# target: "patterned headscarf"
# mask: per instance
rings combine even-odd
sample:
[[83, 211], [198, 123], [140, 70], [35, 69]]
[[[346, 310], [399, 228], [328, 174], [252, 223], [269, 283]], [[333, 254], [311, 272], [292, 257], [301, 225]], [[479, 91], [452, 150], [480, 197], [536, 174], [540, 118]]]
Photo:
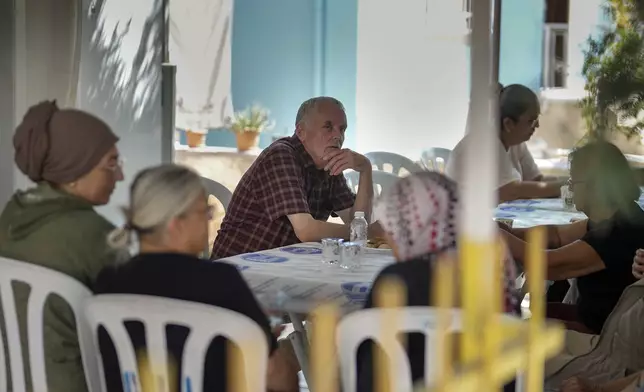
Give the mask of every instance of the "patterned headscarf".
[[374, 216], [395, 243], [400, 262], [456, 249], [456, 208], [458, 204], [457, 189], [456, 183], [439, 173], [427, 171], [413, 174], [400, 180], [390, 189], [385, 192], [374, 209]]
[[[399, 261], [405, 261], [422, 258], [431, 260], [442, 253], [456, 251], [457, 227], [457, 219], [456, 212], [458, 205], [457, 184], [440, 173], [427, 171], [416, 173], [401, 179], [391, 188], [385, 192], [374, 208], [374, 216], [396, 245]], [[504, 275], [502, 284], [504, 288], [506, 311], [512, 312], [517, 309], [518, 300], [515, 288], [516, 268], [513, 260], [506, 251], [503, 260], [498, 260], [503, 263]]]

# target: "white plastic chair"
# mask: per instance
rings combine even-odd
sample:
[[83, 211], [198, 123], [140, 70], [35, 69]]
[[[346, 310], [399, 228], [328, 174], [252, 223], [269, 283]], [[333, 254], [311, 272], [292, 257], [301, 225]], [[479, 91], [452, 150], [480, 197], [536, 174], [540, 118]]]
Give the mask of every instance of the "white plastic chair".
[[[208, 178], [202, 176], [202, 183], [207, 193], [217, 199], [221, 202], [225, 213], [227, 210], [229, 205], [232, 198], [232, 192], [226, 187], [222, 184], [218, 182]], [[206, 259], [210, 257], [211, 250], [209, 241], [207, 240], [204, 247], [203, 256]]]
[[[374, 196], [378, 197], [385, 191], [393, 186], [400, 178], [394, 174], [382, 171], [372, 171], [372, 177], [374, 192]], [[355, 192], [357, 192], [359, 183], [359, 173], [354, 171], [349, 171], [343, 174], [347, 181], [348, 186]]]
[[[433, 332], [437, 322], [437, 309], [430, 307], [406, 307], [394, 309], [383, 309], [375, 308], [358, 311], [345, 316], [338, 324], [336, 340], [337, 349], [340, 359], [342, 392], [355, 392], [357, 380], [356, 363], [356, 355], [359, 347], [365, 340], [372, 340], [376, 342], [382, 342], [380, 336], [383, 317], [393, 310], [396, 312], [396, 322], [397, 332], [425, 334], [425, 378], [424, 383], [428, 388], [435, 380], [435, 367], [434, 352], [431, 348], [435, 346], [436, 338]], [[381, 347], [387, 354], [390, 369], [396, 369], [396, 377], [390, 377], [392, 383], [389, 390], [400, 392], [411, 392], [413, 389], [410, 366], [407, 355], [402, 345], [397, 344], [390, 347]], [[452, 309], [449, 332], [459, 332], [462, 328], [461, 309]], [[520, 319], [504, 315], [503, 317], [513, 322], [521, 322]], [[403, 359], [396, 362], [396, 358]]]
[[232, 192], [226, 187], [220, 183], [211, 179], [202, 176], [202, 182], [205, 189], [208, 194], [213, 196], [219, 200], [222, 204], [225, 212], [227, 210], [232, 197]]
[[[265, 391], [268, 350], [265, 334], [257, 324], [246, 316], [223, 308], [173, 299], [139, 295], [112, 294], [94, 296], [87, 300], [84, 307], [84, 314], [93, 334], [95, 344], [98, 348], [98, 327], [103, 326], [109, 335], [117, 352], [125, 391], [141, 391], [140, 379], [135, 352], [124, 323], [126, 321], [140, 321], [145, 325], [147, 349], [149, 363], [166, 365], [168, 357], [166, 342], [166, 325], [184, 326], [191, 329], [184, 347], [181, 379], [181, 392], [203, 391], [203, 382], [205, 355], [212, 340], [219, 335], [236, 343], [243, 353], [244, 373], [247, 378], [248, 391], [254, 392]], [[167, 366], [152, 366], [155, 391], [166, 391], [170, 390]], [[107, 392], [104, 377], [102, 357], [96, 352], [97, 360], [100, 365], [101, 377], [101, 392]]]
[[427, 169], [433, 171], [437, 171], [443, 173], [448, 160], [451, 154], [451, 150], [443, 148], [431, 148], [423, 152], [421, 156], [423, 165], [425, 165]]
[[[93, 295], [89, 289], [69, 276], [47, 268], [24, 262], [4, 258], [0, 258], [0, 294], [5, 326], [0, 326], [6, 332], [13, 392], [26, 392], [24, 365], [12, 282], [20, 282], [31, 286], [27, 306], [27, 325], [29, 366], [31, 373], [31, 383], [33, 392], [48, 392], [45, 364], [43, 334], [43, 309], [46, 301], [50, 294], [58, 295], [68, 303], [74, 312], [81, 350], [88, 353], [96, 352], [93, 341], [81, 314], [82, 302]], [[91, 391], [96, 391], [99, 371], [95, 356], [82, 356], [87, 385]], [[0, 391], [7, 392], [7, 382], [5, 352], [2, 339], [0, 337]]]
[[[379, 152], [371, 152], [364, 154], [379, 171], [389, 172], [385, 169], [386, 165], [390, 165], [392, 169], [391, 173], [398, 176], [408, 173], [413, 173], [424, 170], [422, 167], [415, 163], [410, 159], [404, 156], [394, 153], [377, 151]], [[401, 174], [401, 169], [405, 170]]]

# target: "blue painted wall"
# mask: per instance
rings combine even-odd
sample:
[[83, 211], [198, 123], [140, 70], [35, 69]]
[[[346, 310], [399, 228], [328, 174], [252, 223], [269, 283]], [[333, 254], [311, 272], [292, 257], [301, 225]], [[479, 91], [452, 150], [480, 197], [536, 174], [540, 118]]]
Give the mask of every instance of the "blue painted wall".
[[[300, 104], [305, 100], [316, 95], [330, 95], [338, 98], [345, 104], [350, 130], [354, 129], [355, 119], [356, 53], [357, 37], [357, 0], [235, 0], [232, 40], [232, 97], [235, 110], [240, 110], [254, 103], [258, 103], [270, 109], [276, 124], [275, 130], [261, 134], [260, 147], [269, 145], [274, 135], [288, 135], [293, 132], [295, 115]], [[225, 130], [211, 130], [205, 144], [213, 146], [235, 146], [235, 135]], [[355, 145], [355, 132], [348, 132], [347, 147]]]
[[503, 0], [502, 4], [501, 21], [500, 64], [499, 81], [504, 84], [521, 83], [536, 91], [541, 87], [543, 60], [543, 47], [545, 16], [545, 0]]
[[[338, 98], [345, 104], [349, 127], [346, 146], [355, 147], [355, 127], [358, 0], [235, 0], [232, 40], [232, 94], [234, 109], [239, 110], [258, 102], [271, 110], [276, 126], [274, 130], [261, 135], [260, 147], [268, 146], [274, 137], [292, 134], [294, 118], [299, 104], [307, 98], [317, 95], [330, 95]], [[500, 58], [500, 81], [505, 84], [520, 83], [537, 90], [541, 85], [543, 54], [543, 35], [545, 0], [503, 0]], [[211, 130], [206, 141], [206, 145], [235, 147], [235, 135], [225, 130]]]

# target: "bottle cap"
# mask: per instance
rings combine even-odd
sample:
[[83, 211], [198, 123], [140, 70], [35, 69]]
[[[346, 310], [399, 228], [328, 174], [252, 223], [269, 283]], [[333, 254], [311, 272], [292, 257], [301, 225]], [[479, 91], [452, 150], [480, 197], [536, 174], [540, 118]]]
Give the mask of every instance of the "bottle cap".
[[356, 211], [354, 214], [354, 217], [357, 218], [364, 218], [365, 216], [364, 212], [360, 211]]

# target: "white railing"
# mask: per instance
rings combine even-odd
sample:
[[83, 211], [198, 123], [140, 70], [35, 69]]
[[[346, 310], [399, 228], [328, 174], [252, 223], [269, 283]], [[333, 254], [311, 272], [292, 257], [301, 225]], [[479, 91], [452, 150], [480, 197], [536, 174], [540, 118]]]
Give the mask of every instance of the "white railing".
[[544, 28], [543, 87], [546, 88], [567, 87], [566, 83], [568, 68], [568, 24], [562, 23], [547, 23]]

